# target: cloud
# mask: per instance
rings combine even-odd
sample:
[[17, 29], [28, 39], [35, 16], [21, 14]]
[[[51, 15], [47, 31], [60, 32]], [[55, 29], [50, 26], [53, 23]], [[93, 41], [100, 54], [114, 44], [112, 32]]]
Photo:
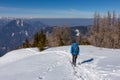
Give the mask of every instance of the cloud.
[[24, 17], [22, 16], [27, 17], [33, 17], [48, 18], [92, 18], [94, 13], [95, 12], [83, 11], [75, 9], [35, 9], [31, 8], [33, 9], [29, 8], [20, 8], [6, 7], [0, 7], [0, 16], [9, 16]]

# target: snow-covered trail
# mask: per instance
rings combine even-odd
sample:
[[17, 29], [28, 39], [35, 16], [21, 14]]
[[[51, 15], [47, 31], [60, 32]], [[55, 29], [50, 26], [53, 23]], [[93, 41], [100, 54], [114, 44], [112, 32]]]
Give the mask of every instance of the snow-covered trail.
[[[81, 46], [80, 49], [81, 49], [80, 54], [78, 57], [77, 62], [78, 64], [76, 68], [73, 70], [76, 70], [72, 72], [76, 72], [78, 73], [74, 75], [78, 78], [73, 80], [119, 80], [120, 76], [120, 64], [118, 64], [120, 60], [120, 49], [109, 49], [90, 46]], [[57, 51], [65, 54], [66, 52], [68, 58], [69, 57], [71, 60], [71, 56], [69, 51], [70, 47], [60, 47], [58, 48], [54, 48], [54, 50], [51, 50], [56, 52]], [[52, 51], [50, 50], [52, 49], [48, 50], [46, 51]], [[59, 51], [60, 50], [62, 51]]]
[[[39, 52], [35, 49], [25, 49], [13, 51], [8, 54], [5, 58], [0, 59], [1, 60], [0, 62], [4, 62], [7, 64], [0, 63], [0, 80], [119, 80], [120, 76], [120, 64], [118, 64], [120, 56], [120, 50], [103, 49], [94, 47], [92, 46], [82, 46], [80, 47], [81, 51], [80, 55], [78, 57], [77, 62], [77, 66], [75, 67], [72, 66], [70, 62], [71, 62], [71, 55], [69, 51], [70, 47], [71, 46], [65, 46], [63, 47], [57, 47], [48, 49], [42, 52]], [[20, 53], [26, 55], [28, 56], [26, 56], [20, 55]], [[13, 57], [18, 57], [19, 55], [19, 58], [17, 59]], [[9, 61], [5, 60], [7, 59], [11, 61]], [[113, 59], [114, 57], [115, 59], [115, 60]], [[16, 60], [11, 60], [14, 59]], [[29, 56], [28, 54], [29, 52]], [[10, 54], [12, 55], [9, 55]], [[14, 55], [15, 54], [17, 55]]]
[[5, 64], [5, 65], [0, 67], [1, 68], [0, 71], [0, 80], [69, 80], [74, 78], [72, 78], [72, 74], [71, 69], [73, 68], [69, 66], [71, 66], [66, 57], [66, 55], [60, 55], [63, 53], [59, 52], [55, 52], [48, 51], [46, 52], [40, 52], [43, 54], [39, 54], [25, 58], [22, 59], [11, 63], [9, 64]]

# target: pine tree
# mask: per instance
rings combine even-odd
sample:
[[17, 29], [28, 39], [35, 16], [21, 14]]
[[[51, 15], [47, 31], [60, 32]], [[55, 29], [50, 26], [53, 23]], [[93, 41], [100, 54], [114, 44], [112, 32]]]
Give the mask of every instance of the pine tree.
[[39, 39], [39, 33], [37, 33], [39, 32], [35, 33], [33, 42], [32, 47], [38, 47]]
[[29, 43], [28, 39], [25, 39], [25, 42], [23, 44], [23, 48], [28, 48], [29, 47]]
[[46, 41], [46, 36], [43, 31], [44, 30], [42, 30], [39, 35], [39, 38], [38, 47], [40, 51], [44, 50], [44, 48], [46, 45], [47, 39]]

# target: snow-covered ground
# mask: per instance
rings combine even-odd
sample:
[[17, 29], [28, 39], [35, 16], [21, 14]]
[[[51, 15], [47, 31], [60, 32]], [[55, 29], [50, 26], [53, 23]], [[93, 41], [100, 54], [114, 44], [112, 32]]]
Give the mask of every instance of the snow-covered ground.
[[63, 47], [58, 47], [50, 48], [42, 52], [40, 52], [35, 48], [30, 48], [15, 50], [8, 53], [0, 59], [0, 80], [119, 80], [120, 78], [120, 49], [109, 49], [101, 48], [90, 46], [80, 46], [80, 54], [78, 57], [77, 62], [77, 66], [75, 67], [74, 68], [71, 64], [71, 55], [69, 50], [70, 48], [70, 46], [65, 46]]

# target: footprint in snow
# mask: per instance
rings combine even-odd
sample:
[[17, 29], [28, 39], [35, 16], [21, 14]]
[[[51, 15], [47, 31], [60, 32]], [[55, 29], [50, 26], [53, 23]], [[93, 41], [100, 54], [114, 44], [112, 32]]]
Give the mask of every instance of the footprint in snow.
[[44, 78], [41, 76], [37, 77], [41, 80]]

